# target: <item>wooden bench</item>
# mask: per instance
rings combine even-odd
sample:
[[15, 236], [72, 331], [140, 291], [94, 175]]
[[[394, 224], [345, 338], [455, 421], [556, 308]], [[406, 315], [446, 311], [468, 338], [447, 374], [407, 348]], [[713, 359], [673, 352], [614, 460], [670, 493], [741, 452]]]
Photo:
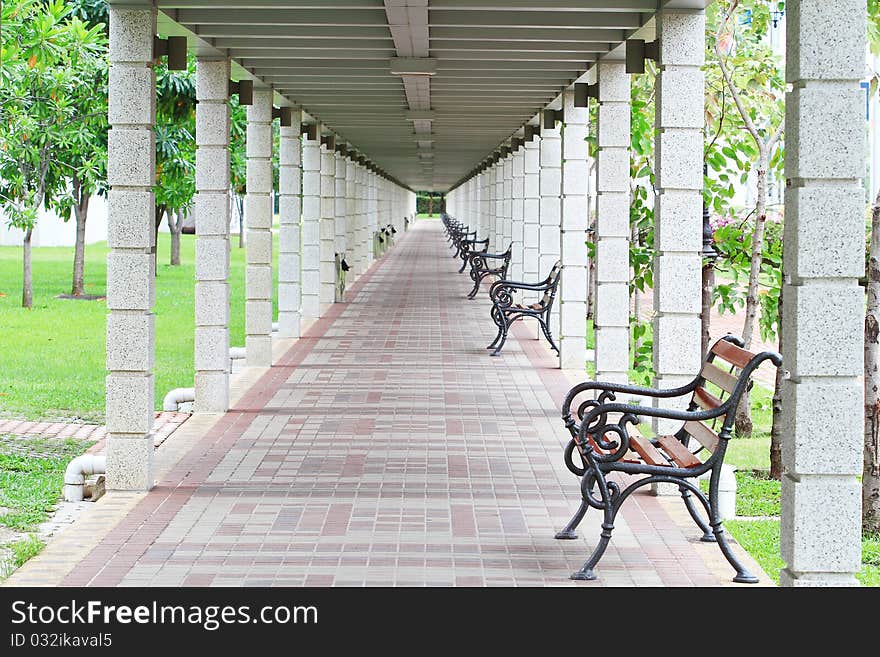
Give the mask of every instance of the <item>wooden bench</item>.
[[495, 277], [499, 279], [505, 279], [512, 255], [512, 243], [505, 252], [496, 254], [491, 254], [484, 251], [473, 252], [469, 254], [469, 261], [470, 268], [469, 275], [474, 284], [472, 289], [467, 296], [468, 299], [475, 299], [483, 280], [489, 277]]
[[[756, 354], [744, 350], [739, 339], [729, 335], [713, 345], [698, 375], [689, 383], [679, 388], [660, 390], [637, 386], [597, 382], [583, 382], [570, 390], [562, 407], [563, 420], [572, 437], [565, 450], [565, 466], [581, 479], [581, 505], [568, 525], [555, 536], [559, 539], [576, 539], [575, 530], [590, 507], [603, 512], [602, 530], [598, 544], [582, 568], [570, 577], [577, 580], [596, 579], [594, 570], [611, 539], [615, 518], [625, 500], [638, 488], [655, 483], [670, 483], [677, 486], [690, 515], [703, 534], [701, 540], [718, 544], [724, 556], [736, 571], [734, 582], [753, 583], [759, 581], [737, 559], [726, 540], [719, 508], [719, 483], [728, 441], [731, 437], [737, 408], [742, 395], [751, 385], [750, 377], [759, 365], [768, 360], [780, 368], [783, 358], [777, 353], [768, 351]], [[650, 439], [640, 434], [635, 427], [644, 416], [680, 421], [682, 425], [676, 432]], [[686, 411], [616, 402], [618, 394], [634, 398], [647, 397], [666, 399], [690, 397]], [[700, 491], [697, 478], [709, 473], [709, 496]], [[609, 478], [611, 472], [631, 475], [624, 485], [619, 477]], [[694, 497], [699, 501], [709, 519], [705, 521], [694, 502]]]
[[489, 238], [479, 240], [475, 237], [470, 239], [461, 239], [459, 247], [458, 256], [463, 261], [458, 273], [463, 273], [469, 262], [471, 253], [486, 252], [489, 244]]
[[[549, 325], [551, 308], [556, 295], [561, 273], [561, 261], [556, 261], [548, 277], [542, 281], [534, 284], [502, 280], [496, 281], [490, 288], [489, 295], [493, 303], [491, 316], [499, 330], [497, 336], [487, 349], [494, 349], [490, 356], [498, 356], [507, 339], [510, 326], [515, 322], [527, 318], [536, 318], [552, 349], [559, 353], [558, 347], [554, 343]], [[515, 294], [522, 290], [543, 293], [539, 301], [529, 305], [515, 303]]]

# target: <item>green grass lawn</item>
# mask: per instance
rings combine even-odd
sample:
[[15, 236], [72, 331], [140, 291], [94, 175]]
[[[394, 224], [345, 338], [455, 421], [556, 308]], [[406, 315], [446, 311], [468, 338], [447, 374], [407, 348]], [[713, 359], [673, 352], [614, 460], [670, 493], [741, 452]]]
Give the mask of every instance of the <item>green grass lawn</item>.
[[[0, 415], [30, 419], [78, 418], [96, 423], [103, 420], [104, 398], [106, 305], [104, 301], [59, 300], [58, 295], [70, 293], [73, 249], [64, 247], [35, 248], [33, 255], [34, 307], [29, 310], [21, 309], [21, 248], [0, 246]], [[168, 389], [193, 386], [194, 312], [194, 235], [181, 235], [181, 266], [169, 266], [170, 236], [165, 231], [159, 235], [156, 288], [155, 367], [157, 409]], [[239, 249], [235, 237], [231, 251], [230, 283], [231, 287], [230, 329], [232, 345], [244, 345], [244, 249]], [[88, 245], [86, 253], [86, 293], [104, 296], [106, 288], [106, 243]]]
[[20, 437], [0, 436], [0, 526], [5, 528], [3, 533], [6, 538], [0, 544], [0, 555], [6, 555], [0, 562], [0, 580], [29, 559], [40, 552], [44, 545], [41, 539], [33, 533], [41, 522], [45, 521], [57, 505], [62, 488], [65, 468], [71, 459], [83, 453], [93, 443], [88, 441], [66, 440], [26, 439]]

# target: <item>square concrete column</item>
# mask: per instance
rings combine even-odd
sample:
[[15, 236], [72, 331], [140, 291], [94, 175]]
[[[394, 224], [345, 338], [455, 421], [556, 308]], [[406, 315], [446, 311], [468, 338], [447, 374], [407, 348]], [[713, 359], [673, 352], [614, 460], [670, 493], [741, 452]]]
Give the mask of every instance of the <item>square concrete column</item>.
[[505, 207], [504, 182], [504, 159], [500, 159], [495, 166], [495, 184], [494, 189], [495, 221], [494, 238], [493, 243], [497, 244], [496, 252], [503, 252], [509, 246], [509, 230], [507, 226]]
[[487, 233], [482, 237], [490, 239], [488, 251], [492, 252], [497, 252], [498, 240], [495, 231], [496, 226], [495, 217], [495, 166], [491, 165], [483, 173], [484, 182], [483, 193], [484, 220]]
[[358, 232], [356, 208], [355, 187], [355, 163], [349, 159], [346, 159], [345, 166], [346, 229], [345, 244], [345, 250], [348, 254], [347, 261], [351, 268], [349, 274], [349, 280], [352, 281], [356, 278], [357, 272], [353, 266], [355, 262], [358, 245]]
[[[664, 10], [657, 14], [657, 34], [660, 50], [656, 88], [655, 223], [654, 306], [654, 365], [657, 386], [663, 388], [676, 387], [689, 381], [699, 371], [701, 362], [701, 278], [704, 98], [704, 84], [705, 16], [703, 11], [682, 11]], [[666, 421], [654, 424], [658, 433], [678, 429], [675, 422]], [[669, 408], [670, 402], [663, 399], [663, 405]], [[680, 400], [683, 407], [688, 400]]]
[[524, 233], [524, 165], [525, 150], [522, 146], [511, 156], [511, 241], [513, 245], [512, 257], [510, 269], [510, 279], [517, 281], [523, 281]]
[[286, 338], [300, 338], [302, 297], [301, 278], [302, 267], [301, 256], [302, 178], [301, 110], [293, 109], [290, 127], [280, 126], [279, 145], [279, 216], [278, 299], [278, 316], [279, 336]]
[[225, 412], [229, 406], [229, 226], [230, 222], [229, 195], [230, 182], [229, 159], [230, 111], [228, 100], [229, 60], [199, 58], [197, 62], [196, 104], [196, 163], [195, 228], [196, 232], [195, 297], [195, 392], [194, 411], [199, 412]]
[[599, 98], [598, 121], [596, 256], [596, 297], [595, 320], [596, 350], [596, 380], [627, 384], [630, 363], [629, 334], [630, 304], [629, 296], [630, 174], [630, 78], [626, 72], [624, 62], [599, 60], [598, 69]]
[[110, 6], [108, 142], [108, 230], [107, 283], [106, 364], [107, 486], [119, 490], [148, 490], [154, 486], [153, 472], [154, 364], [155, 244], [153, 223], [155, 171], [155, 76], [153, 68], [153, 38], [156, 32], [156, 9]]
[[[523, 183], [523, 280], [532, 284], [542, 280], [539, 263], [540, 217], [540, 139], [536, 137], [529, 141], [525, 142], [523, 150], [524, 154], [523, 163], [524, 176]], [[531, 303], [536, 302], [538, 295], [534, 293], [524, 294], [524, 299]]]
[[[561, 257], [562, 187], [562, 138], [560, 124], [556, 123], [552, 129], [542, 128], [539, 155], [540, 170], [539, 175], [540, 208], [539, 223], [539, 281], [548, 276], [553, 266]], [[558, 297], [551, 312], [550, 329], [555, 341], [560, 335], [560, 306]]]
[[789, 374], [783, 385], [783, 455], [781, 553], [787, 565], [779, 577], [783, 586], [857, 585], [854, 575], [860, 568], [861, 491], [858, 476], [862, 473], [863, 431], [863, 343], [865, 292], [858, 284], [865, 271], [865, 198], [861, 180], [865, 174], [864, 93], [859, 84], [865, 70], [865, 1], [843, 0], [833, 3], [816, 0], [795, 0], [788, 3], [787, 81], [793, 86], [786, 99], [786, 220], [784, 230], [783, 322], [781, 340], [785, 368]]
[[273, 182], [272, 153], [273, 149], [272, 120], [272, 89], [254, 89], [253, 104], [247, 108], [247, 173], [246, 218], [246, 304], [245, 308], [246, 362], [248, 366], [271, 366], [272, 351], [271, 336], [273, 312], [272, 257], [272, 237], [271, 228], [273, 216], [272, 194]]
[[589, 131], [589, 108], [575, 107], [573, 87], [563, 92], [563, 104], [565, 121], [563, 130], [562, 201], [562, 215], [560, 239], [560, 250], [563, 269], [559, 294], [560, 320], [560, 332], [558, 336], [561, 368], [584, 371], [586, 366], [587, 302], [589, 283], [589, 267], [586, 243], [589, 214], [589, 157], [587, 139]]
[[335, 213], [336, 217], [335, 224], [335, 235], [334, 252], [343, 257], [346, 251], [347, 245], [348, 215], [346, 189], [346, 165], [347, 161], [344, 156], [337, 152], [335, 156]]
[[324, 306], [334, 302], [335, 278], [335, 253], [336, 223], [335, 196], [336, 192], [335, 183], [335, 154], [332, 150], [328, 150], [326, 145], [321, 145], [321, 210], [320, 233], [320, 303], [322, 308], [321, 312], [323, 316]]
[[513, 190], [513, 154], [508, 154], [502, 162], [503, 179], [502, 186], [502, 193], [503, 197], [502, 201], [503, 221], [503, 229], [502, 250], [507, 248], [512, 243], [512, 226], [513, 206], [512, 202]]
[[[310, 133], [303, 133], [302, 167], [303, 185], [302, 230], [301, 234], [302, 246], [302, 318], [315, 319], [320, 316], [320, 232], [321, 210], [321, 166], [320, 125], [313, 126], [309, 126]], [[316, 139], [308, 138], [317, 135]]]
[[359, 253], [357, 261], [357, 270], [359, 277], [368, 269], [372, 252], [371, 239], [367, 223], [366, 204], [366, 171], [359, 163], [356, 167], [356, 199]]

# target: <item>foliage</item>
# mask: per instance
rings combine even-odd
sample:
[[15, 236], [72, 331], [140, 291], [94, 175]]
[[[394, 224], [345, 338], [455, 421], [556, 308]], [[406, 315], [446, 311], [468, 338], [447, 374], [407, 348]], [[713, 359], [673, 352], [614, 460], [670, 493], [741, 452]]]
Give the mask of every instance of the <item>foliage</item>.
[[[724, 276], [718, 277], [713, 293], [713, 302], [721, 313], [736, 313], [745, 303], [745, 286], [749, 275], [750, 257], [754, 224], [749, 221], [752, 214], [740, 219], [714, 221], [714, 246], [719, 255], [719, 268]], [[758, 325], [762, 340], [769, 341], [775, 340], [778, 333], [778, 303], [782, 280], [782, 226], [781, 217], [772, 216], [766, 221], [762, 260], [760, 266], [760, 281], [762, 288], [760, 295], [761, 311]]]
[[93, 152], [92, 146], [101, 130], [101, 116], [105, 111], [96, 97], [102, 88], [106, 39], [102, 24], [89, 26], [62, 0], [48, 1], [23, 0], [3, 4], [0, 16], [4, 28], [0, 33], [0, 58], [4, 62], [0, 74], [0, 203], [11, 225], [24, 230], [33, 229], [40, 206], [60, 204], [63, 209], [68, 177], [78, 172], [95, 184], [102, 178], [101, 155]]
[[[733, 205], [737, 190], [748, 185], [757, 165], [761, 165], [762, 148], [767, 148], [767, 175], [770, 181], [780, 181], [783, 175], [784, 149], [782, 142], [776, 139], [784, 117], [785, 83], [782, 63], [770, 45], [771, 13], [784, 7], [784, 3], [761, 0], [729, 0], [712, 4], [707, 10], [707, 24], [715, 28], [707, 30], [706, 103], [706, 120], [708, 136], [705, 157], [707, 172], [704, 189], [705, 202], [714, 214], [715, 249], [719, 254], [718, 265], [729, 280], [717, 284], [713, 292], [713, 302], [722, 312], [735, 312], [747, 302], [744, 285], [748, 284], [752, 259], [752, 245], [756, 222], [762, 220], [752, 212], [740, 217]], [[770, 215], [762, 245], [758, 279], [765, 288], [760, 295], [759, 327], [764, 340], [775, 338], [781, 271], [781, 215]], [[729, 74], [729, 85], [725, 83], [724, 72]]]
[[187, 71], [170, 71], [162, 60], [156, 68], [157, 103], [156, 122], [156, 175], [155, 202], [157, 207], [171, 212], [190, 209], [195, 192], [195, 58], [191, 54], [187, 59]]
[[630, 292], [644, 292], [653, 286], [654, 236], [654, 125], [656, 69], [649, 60], [646, 64], [646, 73], [632, 78], [631, 91], [631, 145], [630, 178], [631, 195], [630, 208], [630, 221], [633, 237], [630, 243], [630, 265], [632, 272]]

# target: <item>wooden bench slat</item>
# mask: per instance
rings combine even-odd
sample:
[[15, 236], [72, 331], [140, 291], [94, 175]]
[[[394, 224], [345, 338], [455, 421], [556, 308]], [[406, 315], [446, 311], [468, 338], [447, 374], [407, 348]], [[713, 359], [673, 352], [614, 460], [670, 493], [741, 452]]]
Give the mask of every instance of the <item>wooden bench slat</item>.
[[672, 435], [665, 435], [658, 438], [658, 442], [663, 450], [667, 453], [678, 466], [684, 468], [690, 468], [702, 465], [702, 462]]
[[641, 456], [644, 461], [650, 465], [661, 466], [669, 466], [670, 464], [664, 456], [649, 440], [638, 434], [634, 434], [630, 436], [631, 448]]
[[744, 368], [755, 355], [750, 352], [741, 348], [726, 340], [720, 340], [716, 342], [711, 351], [724, 360], [737, 367]]
[[717, 408], [722, 405], [723, 402], [719, 398], [712, 394], [702, 387], [697, 387], [694, 392], [694, 400], [705, 410], [712, 410]]
[[701, 372], [701, 376], [707, 381], [712, 383], [728, 393], [733, 393], [738, 381], [737, 377], [711, 363], [704, 363]]
[[716, 449], [720, 440], [715, 432], [703, 423], [695, 421], [689, 421], [684, 424], [684, 430], [710, 452], [714, 452]]

